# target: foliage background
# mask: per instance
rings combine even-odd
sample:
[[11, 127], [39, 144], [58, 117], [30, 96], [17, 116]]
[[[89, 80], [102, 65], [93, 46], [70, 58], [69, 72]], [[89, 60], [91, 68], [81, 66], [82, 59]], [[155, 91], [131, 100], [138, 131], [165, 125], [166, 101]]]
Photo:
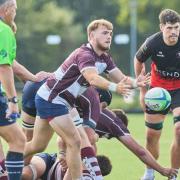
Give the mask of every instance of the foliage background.
[[[130, 5], [131, 1], [137, 1], [137, 40], [138, 42], [137, 49], [145, 39], [145, 38], [159, 30], [158, 13], [164, 8], [172, 8], [179, 11], [180, 4], [180, 0], [167, 1], [169, 0], [158, 0], [154, 1], [148, 0], [104, 0], [33, 0], [24, 1], [26, 0], [17, 0], [18, 8], [16, 20], [18, 28], [17, 35], [18, 50], [17, 57], [18, 61], [23, 64], [35, 73], [36, 72], [41, 70], [54, 71], [59, 65], [68, 55], [71, 51], [87, 41], [86, 34], [86, 27], [90, 21], [99, 18], [104, 18], [110, 20], [114, 25], [114, 34], [130, 34], [130, 12], [131, 10]], [[119, 67], [123, 70], [124, 73], [129, 74], [130, 72], [130, 44], [124, 45], [116, 45], [113, 40], [112, 45], [111, 53]], [[61, 44], [52, 46], [46, 43], [46, 37], [50, 34], [55, 34], [60, 35], [62, 40]]]
[[[137, 49], [149, 35], [159, 31], [159, 25], [158, 16], [160, 11], [165, 8], [171, 8], [179, 12], [180, 2], [179, 0], [167, 1], [169, 0], [158, 0], [154, 1], [148, 0], [102, 0], [27, 0], [29, 1], [21, 0], [17, 0], [18, 7], [16, 19], [18, 30], [16, 35], [18, 48], [17, 51], [17, 60], [34, 73], [36, 73], [41, 70], [50, 71], [54, 71], [74, 49], [79, 47], [83, 43], [87, 43], [86, 28], [90, 21], [100, 18], [104, 18], [111, 21], [114, 25], [114, 36], [118, 34], [126, 34], [130, 35], [130, 19], [131, 21], [130, 13], [132, 9], [129, 5], [133, 2], [136, 2], [137, 6]], [[128, 44], [116, 45], [113, 39], [110, 52], [119, 68], [126, 74], [133, 74], [130, 70], [130, 66], [133, 62], [130, 56], [130, 43], [132, 40], [131, 38]], [[114, 98], [120, 106], [128, 110], [128, 111], [133, 108], [139, 109], [138, 96], [138, 91], [136, 94], [135, 102], [129, 105], [125, 104], [122, 98]], [[46, 37], [49, 35], [59, 35], [61, 38], [61, 43], [57, 45], [50, 45], [46, 43]], [[18, 82], [17, 81], [17, 86], [21, 91], [23, 84]], [[147, 64], [147, 69], [149, 69], [150, 61]]]

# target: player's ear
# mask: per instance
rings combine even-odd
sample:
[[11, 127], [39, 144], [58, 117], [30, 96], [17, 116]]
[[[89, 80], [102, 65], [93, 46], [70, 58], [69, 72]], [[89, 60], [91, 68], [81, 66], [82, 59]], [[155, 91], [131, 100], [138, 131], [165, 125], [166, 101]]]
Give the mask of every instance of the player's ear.
[[95, 35], [94, 31], [91, 31], [89, 34], [89, 40], [90, 40], [94, 39], [94, 35]]
[[161, 31], [163, 31], [164, 27], [163, 24], [160, 24], [159, 26]]

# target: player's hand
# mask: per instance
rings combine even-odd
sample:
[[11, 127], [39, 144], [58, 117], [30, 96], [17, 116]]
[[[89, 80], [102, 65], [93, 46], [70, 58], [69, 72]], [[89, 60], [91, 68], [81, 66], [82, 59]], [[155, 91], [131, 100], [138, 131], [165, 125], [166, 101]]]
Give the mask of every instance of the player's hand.
[[65, 154], [60, 154], [59, 161], [62, 167], [62, 170], [65, 171], [68, 169], [67, 162], [66, 163], [66, 158]]
[[6, 118], [8, 118], [17, 119], [19, 116], [19, 111], [18, 104], [16, 103], [9, 102], [8, 105], [8, 109], [6, 113]]
[[39, 82], [51, 76], [53, 74], [48, 72], [42, 71], [41, 71], [39, 72], [35, 75], [35, 81], [38, 82]]
[[128, 77], [126, 77], [118, 83], [117, 86], [116, 92], [119, 94], [120, 94], [126, 97], [127, 96], [129, 96], [131, 92], [131, 85], [127, 84], [126, 83]]
[[139, 75], [136, 80], [138, 80], [136, 82], [138, 87], [145, 87], [150, 84], [150, 80], [151, 76], [150, 73], [145, 74], [145, 70], [143, 69]]
[[164, 176], [167, 176], [169, 178], [167, 179], [172, 179], [173, 177], [177, 177], [178, 171], [176, 169], [170, 168], [163, 168], [162, 172], [160, 173]]

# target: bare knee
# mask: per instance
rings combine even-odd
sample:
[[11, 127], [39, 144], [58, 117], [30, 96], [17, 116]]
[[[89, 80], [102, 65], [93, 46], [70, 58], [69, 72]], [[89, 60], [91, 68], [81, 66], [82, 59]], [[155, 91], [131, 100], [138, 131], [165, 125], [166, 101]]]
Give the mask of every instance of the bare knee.
[[9, 139], [8, 144], [10, 149], [16, 151], [20, 151], [18, 150], [22, 151], [23, 150], [24, 151], [26, 140], [26, 138], [24, 134], [22, 133], [20, 133], [15, 136]]
[[30, 167], [26, 166], [23, 168], [21, 180], [32, 180], [32, 171], [28, 168]]
[[68, 148], [80, 150], [81, 144], [81, 140], [79, 135], [75, 136], [71, 139], [69, 140], [68, 140], [67, 144], [66, 144]]

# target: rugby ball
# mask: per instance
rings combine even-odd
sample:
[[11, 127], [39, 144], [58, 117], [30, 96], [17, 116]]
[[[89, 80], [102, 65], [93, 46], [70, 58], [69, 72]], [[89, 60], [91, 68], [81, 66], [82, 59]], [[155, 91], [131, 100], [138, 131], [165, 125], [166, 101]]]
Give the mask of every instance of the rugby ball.
[[147, 91], [145, 95], [145, 98], [144, 98], [146, 106], [150, 108], [151, 110], [156, 111], [161, 111], [165, 110], [170, 106], [171, 102], [171, 97], [168, 91], [163, 88], [158, 87], [154, 87], [156, 88], [153, 88]]

